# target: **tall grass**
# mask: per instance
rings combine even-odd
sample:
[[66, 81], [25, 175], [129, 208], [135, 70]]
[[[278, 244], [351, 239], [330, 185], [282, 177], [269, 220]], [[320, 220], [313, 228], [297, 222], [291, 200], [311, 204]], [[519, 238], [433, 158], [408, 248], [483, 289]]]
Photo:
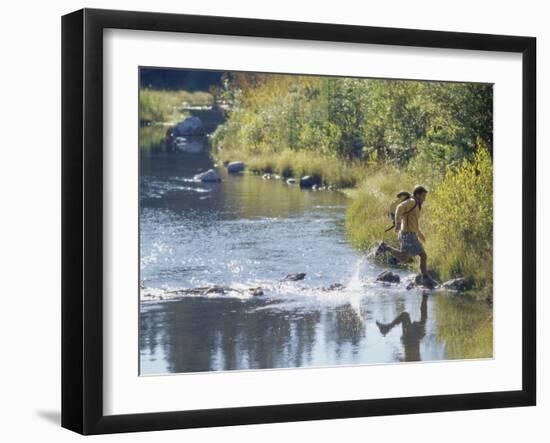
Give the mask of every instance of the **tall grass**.
[[233, 161], [244, 161], [248, 170], [254, 173], [274, 173], [286, 178], [294, 177], [298, 179], [307, 175], [315, 177], [321, 182], [328, 185], [334, 185], [341, 188], [353, 187], [363, 180], [367, 173], [368, 166], [365, 162], [358, 162], [345, 161], [336, 157], [318, 154], [310, 151], [297, 151], [289, 149], [285, 149], [279, 152], [275, 151], [264, 151], [256, 152], [244, 148], [238, 149], [229, 149], [225, 148], [216, 150], [213, 154], [216, 159], [224, 164]]
[[493, 269], [493, 169], [492, 160], [487, 149], [481, 144], [472, 161], [463, 160], [461, 164], [452, 169], [448, 168], [445, 178], [435, 191], [433, 196], [430, 214], [426, 224], [427, 231], [434, 233], [427, 238], [427, 247], [431, 252], [433, 265], [440, 269], [445, 277], [466, 276], [472, 278], [478, 287], [490, 298], [492, 291]]
[[213, 96], [209, 93], [200, 91], [192, 92], [182, 90], [174, 91], [147, 89], [141, 89], [139, 95], [139, 117], [140, 121], [169, 123], [175, 123], [186, 116], [185, 108], [189, 106], [207, 106], [213, 104]]
[[352, 194], [352, 202], [348, 207], [346, 217], [346, 231], [349, 239], [354, 246], [361, 250], [367, 250], [373, 247], [379, 240], [383, 240], [390, 244], [398, 246], [395, 231], [384, 232], [391, 224], [391, 220], [388, 215], [390, 205], [396, 198], [396, 194], [401, 190], [411, 190], [415, 184], [413, 178], [404, 171], [392, 166], [382, 166], [369, 172], [358, 187]]

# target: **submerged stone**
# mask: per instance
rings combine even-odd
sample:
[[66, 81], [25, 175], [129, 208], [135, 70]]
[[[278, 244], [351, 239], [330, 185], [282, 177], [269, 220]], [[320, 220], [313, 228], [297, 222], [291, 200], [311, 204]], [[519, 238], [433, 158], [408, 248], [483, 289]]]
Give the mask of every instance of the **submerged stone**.
[[283, 279], [286, 281], [299, 281], [304, 279], [306, 275], [306, 273], [292, 273], [294, 274], [289, 274]]

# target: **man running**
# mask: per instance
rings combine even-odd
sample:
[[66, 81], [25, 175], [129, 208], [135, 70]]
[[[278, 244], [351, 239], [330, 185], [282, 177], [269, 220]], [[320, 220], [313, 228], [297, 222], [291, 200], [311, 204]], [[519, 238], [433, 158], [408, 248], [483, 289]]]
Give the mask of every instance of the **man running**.
[[395, 229], [398, 234], [400, 242], [400, 249], [393, 248], [384, 242], [380, 241], [375, 252], [375, 257], [387, 251], [402, 262], [407, 262], [413, 257], [420, 256], [420, 270], [423, 285], [432, 287], [437, 284], [427, 275], [427, 255], [422, 244], [425, 243], [425, 237], [419, 227], [419, 221], [422, 205], [426, 199], [428, 191], [422, 186], [415, 186], [412, 197], [404, 201], [397, 206], [395, 216]]

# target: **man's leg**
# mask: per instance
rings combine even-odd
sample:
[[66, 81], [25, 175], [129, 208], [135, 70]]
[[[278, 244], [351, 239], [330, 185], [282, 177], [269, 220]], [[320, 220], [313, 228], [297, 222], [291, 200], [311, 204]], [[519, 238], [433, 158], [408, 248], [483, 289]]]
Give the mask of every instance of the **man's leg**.
[[423, 277], [427, 275], [427, 256], [426, 252], [422, 252], [419, 256], [420, 256], [420, 271]]
[[438, 282], [431, 278], [427, 271], [427, 255], [424, 251], [419, 255], [420, 257], [420, 270], [422, 278], [422, 285], [428, 288], [432, 288], [432, 289], [438, 286], [439, 284]]
[[411, 257], [409, 252], [400, 250], [392, 247], [386, 244], [385, 243], [384, 248], [384, 249], [389, 252], [395, 257], [402, 262], [406, 262], [410, 260]]

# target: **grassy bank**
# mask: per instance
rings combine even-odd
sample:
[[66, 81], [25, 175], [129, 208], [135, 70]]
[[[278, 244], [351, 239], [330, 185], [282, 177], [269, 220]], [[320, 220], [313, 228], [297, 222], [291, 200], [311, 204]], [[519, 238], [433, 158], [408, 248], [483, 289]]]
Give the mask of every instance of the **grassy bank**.
[[328, 185], [334, 185], [340, 188], [354, 187], [365, 177], [367, 169], [366, 163], [357, 161], [343, 161], [335, 157], [325, 155], [321, 155], [306, 151], [295, 151], [288, 148], [280, 152], [268, 151], [253, 152], [255, 151], [244, 149], [218, 149], [214, 151], [213, 155], [217, 161], [225, 164], [232, 161], [243, 161], [247, 165], [247, 169], [254, 173], [274, 173], [286, 178], [292, 177], [297, 179], [309, 175]]
[[211, 94], [199, 91], [195, 92], [191, 92], [183, 90], [177, 91], [172, 91], [148, 89], [141, 89], [139, 96], [139, 118], [141, 122], [168, 123], [174, 123], [179, 121], [186, 116], [185, 108], [191, 106], [207, 106], [213, 104], [213, 98]]

